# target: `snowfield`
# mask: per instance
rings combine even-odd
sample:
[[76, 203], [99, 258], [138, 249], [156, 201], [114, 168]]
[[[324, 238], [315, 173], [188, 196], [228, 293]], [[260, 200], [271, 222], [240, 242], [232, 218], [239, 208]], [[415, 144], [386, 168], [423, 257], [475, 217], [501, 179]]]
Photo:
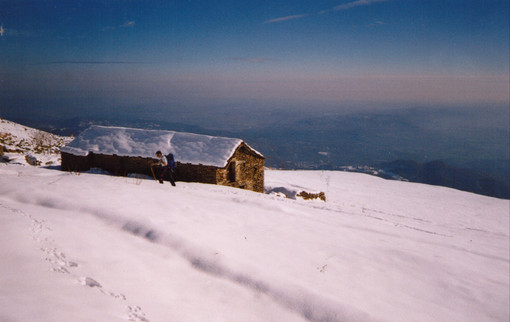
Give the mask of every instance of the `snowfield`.
[[[222, 186], [177, 182], [177, 187], [149, 180], [87, 173], [75, 174], [47, 168], [8, 164], [0, 165], [0, 321], [392, 321], [509, 321], [509, 201], [482, 196], [446, 188], [383, 179], [358, 173], [323, 171], [266, 171], [266, 191], [275, 193], [263, 194]], [[327, 202], [281, 198], [276, 191], [299, 192], [326, 192]]]
[[36, 129], [28, 127], [0, 118], [0, 162], [4, 160], [1, 152], [5, 152], [5, 157], [11, 161], [21, 164], [26, 164], [29, 158], [34, 164], [50, 166], [51, 165], [55, 166], [60, 165], [60, 147], [72, 141], [73, 137], [63, 137]]

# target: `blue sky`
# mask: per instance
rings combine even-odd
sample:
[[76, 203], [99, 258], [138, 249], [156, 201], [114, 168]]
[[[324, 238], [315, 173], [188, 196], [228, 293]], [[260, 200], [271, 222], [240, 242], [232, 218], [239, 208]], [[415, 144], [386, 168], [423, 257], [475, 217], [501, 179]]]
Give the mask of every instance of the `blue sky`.
[[90, 97], [146, 103], [176, 102], [182, 104], [206, 104], [211, 101], [244, 100], [322, 101], [337, 104], [349, 102], [434, 104], [509, 104], [509, 0], [373, 0], [183, 1], [88, 1], [0, 0], [0, 77], [2, 97], [16, 101], [16, 95], [31, 95], [35, 97], [71, 98]]

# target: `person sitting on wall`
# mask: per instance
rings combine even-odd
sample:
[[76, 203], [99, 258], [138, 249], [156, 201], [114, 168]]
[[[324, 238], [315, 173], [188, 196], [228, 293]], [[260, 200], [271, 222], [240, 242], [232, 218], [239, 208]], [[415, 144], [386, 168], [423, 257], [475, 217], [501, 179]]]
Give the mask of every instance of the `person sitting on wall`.
[[172, 185], [175, 186], [175, 183], [173, 177], [172, 172], [168, 167], [168, 163], [167, 158], [163, 155], [161, 151], [156, 151], [156, 155], [159, 161], [151, 164], [151, 169], [153, 173], [154, 177], [156, 178], [155, 173], [159, 173], [159, 183], [163, 184], [163, 178], [168, 177]]

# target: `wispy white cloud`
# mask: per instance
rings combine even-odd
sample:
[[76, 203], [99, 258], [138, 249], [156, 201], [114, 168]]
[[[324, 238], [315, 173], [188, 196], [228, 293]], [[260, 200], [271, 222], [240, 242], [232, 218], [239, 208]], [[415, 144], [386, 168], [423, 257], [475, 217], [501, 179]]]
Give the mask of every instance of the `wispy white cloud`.
[[123, 27], [122, 28], [134, 27], [135, 23], [135, 21], [130, 21], [126, 22], [119, 27]]
[[112, 31], [117, 29], [118, 28], [133, 28], [135, 25], [135, 21], [128, 21], [118, 26], [108, 26], [103, 28], [102, 30], [105, 31]]
[[231, 60], [248, 63], [262, 63], [275, 61], [275, 59], [271, 58], [258, 58], [240, 57], [232, 57]]
[[52, 61], [48, 62], [38, 63], [35, 65], [52, 65], [71, 64], [92, 65], [109, 65], [130, 64], [153, 64], [152, 62], [148, 62], [126, 61], [86, 61], [70, 60], [68, 61]]
[[375, 21], [375, 22], [368, 24], [367, 23], [367, 27], [375, 27], [387, 25], [388, 23], [381, 21]]
[[350, 2], [340, 5], [336, 6], [332, 8], [333, 11], [337, 11], [350, 9], [356, 7], [371, 5], [373, 3], [382, 2], [386, 2], [390, 0], [357, 0], [355, 1]]
[[[338, 5], [329, 9], [318, 12], [318, 14], [322, 14], [330, 12], [335, 11], [347, 10], [352, 8], [364, 6], [368, 6], [374, 3], [392, 1], [390, 0], [356, 0], [344, 4]], [[298, 15], [294, 15], [286, 16], [268, 20], [263, 23], [265, 24], [276, 23], [291, 20], [298, 19], [309, 16], [313, 15], [315, 14], [302, 14]]]
[[277, 18], [265, 21], [264, 24], [274, 23], [279, 22], [291, 20], [298, 19], [308, 16], [308, 14], [303, 14], [301, 15], [293, 15]]

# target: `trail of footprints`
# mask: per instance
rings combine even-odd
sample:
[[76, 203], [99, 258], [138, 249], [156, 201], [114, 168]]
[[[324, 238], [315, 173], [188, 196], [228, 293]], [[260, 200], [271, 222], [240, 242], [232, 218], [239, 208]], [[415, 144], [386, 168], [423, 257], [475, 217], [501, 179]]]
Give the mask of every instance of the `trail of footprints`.
[[130, 321], [138, 321], [147, 322], [150, 321], [145, 318], [145, 314], [139, 306], [128, 306], [128, 310], [129, 312], [128, 316]]
[[[65, 254], [54, 247], [54, 240], [48, 237], [43, 236], [45, 231], [53, 231], [50, 227], [46, 225], [43, 220], [38, 220], [21, 210], [0, 204], [0, 207], [21, 215], [31, 221], [31, 231], [33, 240], [41, 244], [40, 250], [44, 255], [45, 261], [49, 263], [51, 271], [63, 274], [67, 274], [76, 279], [81, 285], [97, 289], [101, 293], [123, 301], [128, 301], [124, 294], [112, 292], [107, 290], [97, 281], [90, 277], [80, 277], [73, 272], [73, 268], [78, 268], [78, 263], [69, 260]], [[127, 315], [128, 320], [131, 321], [147, 322], [150, 321], [146, 318], [145, 314], [140, 306], [130, 305], [126, 305]]]

